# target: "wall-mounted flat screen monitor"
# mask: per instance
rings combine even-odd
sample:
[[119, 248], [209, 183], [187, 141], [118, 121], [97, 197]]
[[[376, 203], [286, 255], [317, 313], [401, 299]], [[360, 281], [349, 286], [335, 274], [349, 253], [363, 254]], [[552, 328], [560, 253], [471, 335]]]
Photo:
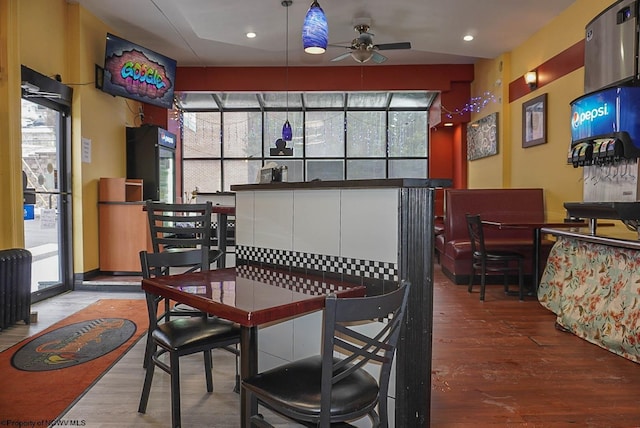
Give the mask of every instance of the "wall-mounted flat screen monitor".
[[124, 97], [169, 109], [173, 106], [176, 68], [176, 61], [158, 53], [108, 33], [106, 40], [104, 71], [102, 86], [103, 91], [116, 96]]

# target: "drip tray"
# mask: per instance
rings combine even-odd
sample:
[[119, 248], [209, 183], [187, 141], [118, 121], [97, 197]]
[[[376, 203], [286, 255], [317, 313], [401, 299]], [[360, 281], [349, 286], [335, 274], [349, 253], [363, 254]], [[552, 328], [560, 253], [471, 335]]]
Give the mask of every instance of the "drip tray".
[[630, 220], [640, 220], [640, 202], [565, 202], [564, 206], [567, 212], [570, 217], [603, 219]]

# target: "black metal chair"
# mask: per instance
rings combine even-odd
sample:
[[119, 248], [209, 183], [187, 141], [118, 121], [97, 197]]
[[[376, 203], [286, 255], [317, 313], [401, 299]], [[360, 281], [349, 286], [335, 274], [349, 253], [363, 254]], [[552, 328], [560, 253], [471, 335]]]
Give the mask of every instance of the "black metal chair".
[[174, 252], [195, 249], [201, 249], [201, 270], [210, 270], [212, 230], [212, 202], [192, 204], [175, 204], [147, 201], [145, 208], [147, 212], [153, 251], [155, 253], [166, 251]]
[[[192, 204], [164, 203], [151, 201], [146, 201], [145, 209], [147, 213], [151, 239], [154, 253], [167, 251], [172, 252], [180, 252], [192, 250], [201, 250], [201, 259], [199, 263], [184, 272], [202, 271], [209, 270], [212, 264], [225, 256], [224, 251], [211, 248], [213, 236], [212, 227], [212, 205], [210, 201], [204, 203]], [[166, 316], [168, 321], [172, 315], [200, 315], [199, 311], [182, 304], [171, 306], [169, 300], [166, 300]]]
[[[333, 294], [326, 298], [323, 326], [322, 354], [289, 363], [244, 380], [242, 386], [263, 405], [271, 410], [306, 426], [327, 427], [334, 423], [345, 423], [368, 416], [375, 427], [388, 427], [387, 397], [391, 368], [407, 304], [410, 286], [405, 282], [396, 290], [383, 295], [359, 298], [337, 298]], [[251, 426], [272, 427], [261, 414], [251, 417]], [[380, 371], [376, 380], [364, 367], [369, 361]], [[363, 329], [364, 321], [371, 323]]]
[[[212, 350], [219, 348], [238, 354], [237, 350], [232, 347], [240, 342], [240, 327], [229, 321], [209, 316], [199, 316], [177, 317], [167, 321], [165, 314], [159, 311], [159, 303], [162, 299], [146, 291], [146, 297], [149, 320], [149, 332], [145, 354], [146, 374], [138, 411], [145, 414], [156, 365], [171, 376], [171, 393], [172, 427], [179, 427], [181, 423], [180, 398], [180, 380], [179, 357], [200, 352], [204, 352], [204, 360], [207, 391], [213, 392], [212, 369]], [[153, 253], [140, 252], [143, 278], [150, 278], [154, 270], [158, 272], [173, 266], [199, 265], [201, 253], [198, 249], [189, 251]], [[163, 354], [168, 354], [168, 361], [162, 359]], [[161, 318], [166, 322], [160, 323]]]
[[[225, 257], [224, 251], [211, 248], [213, 237], [212, 212], [212, 202], [196, 203], [185, 204], [156, 202], [148, 200], [144, 206], [147, 213], [151, 239], [154, 253], [167, 252], [192, 252], [188, 259], [182, 259], [182, 265], [176, 264], [165, 266], [151, 267], [153, 275], [164, 275], [172, 273], [179, 269], [181, 273], [210, 270], [212, 264]], [[173, 303], [168, 299], [164, 299], [164, 321], [170, 321], [172, 316], [195, 316], [206, 317], [207, 315], [196, 309], [180, 303]], [[236, 358], [236, 392], [239, 392], [239, 375], [238, 358]], [[149, 357], [147, 349], [143, 363], [146, 369]], [[238, 356], [239, 352], [237, 346], [228, 350]], [[195, 252], [201, 254], [198, 259]], [[171, 267], [175, 271], [170, 272]]]
[[[148, 253], [144, 251], [140, 253], [142, 274], [143, 279], [171, 274], [170, 269], [175, 268], [183, 270], [186, 272], [193, 272], [199, 270], [201, 265], [201, 253], [199, 249], [185, 251], [160, 253]], [[164, 307], [162, 311], [156, 309], [156, 318], [155, 323], [166, 322], [171, 320], [171, 315], [178, 316], [196, 316], [206, 318], [208, 315], [193, 308], [185, 307], [183, 309], [172, 307], [171, 302], [167, 299], [157, 296], [155, 305], [159, 307], [162, 302]], [[154, 344], [151, 338], [152, 328], [148, 328], [147, 333], [145, 352], [143, 363], [143, 367], [146, 368], [153, 351]], [[211, 252], [212, 262], [219, 256], [218, 252]], [[169, 254], [160, 256], [156, 254]]]
[[472, 256], [470, 279], [469, 280], [468, 292], [472, 292], [473, 284], [476, 271], [480, 270], [480, 300], [484, 302], [485, 296], [485, 291], [487, 272], [494, 272], [502, 273], [504, 278], [504, 287], [505, 293], [509, 293], [508, 277], [509, 273], [517, 272], [518, 276], [519, 296], [519, 300], [524, 300], [524, 264], [525, 256], [515, 251], [499, 250], [486, 251], [483, 228], [480, 215], [474, 215], [466, 214], [466, 219], [469, 233]]

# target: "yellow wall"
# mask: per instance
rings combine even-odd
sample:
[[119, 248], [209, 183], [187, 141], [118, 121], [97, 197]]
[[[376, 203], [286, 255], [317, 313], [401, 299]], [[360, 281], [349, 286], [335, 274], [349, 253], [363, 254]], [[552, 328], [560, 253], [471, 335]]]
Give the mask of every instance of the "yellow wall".
[[[138, 110], [138, 104], [125, 98], [113, 97], [95, 88], [94, 80], [95, 64], [103, 64], [106, 32], [114, 32], [80, 6], [74, 5], [72, 15], [77, 15], [76, 23], [69, 35], [69, 39], [74, 41], [74, 74], [71, 81], [80, 83], [74, 85], [73, 118], [73, 164], [72, 169], [74, 180], [73, 198], [74, 214], [74, 242], [75, 256], [74, 271], [79, 272], [88, 272], [99, 268], [98, 221], [98, 181], [100, 177], [125, 177], [126, 173], [126, 126], [133, 126], [133, 112]], [[82, 163], [80, 153], [82, 138], [91, 140], [92, 156], [92, 163]]]
[[71, 52], [65, 48], [65, 30], [67, 23], [67, 2], [58, 0], [51, 1], [41, 0], [20, 1], [19, 34], [21, 47], [20, 52], [20, 60], [22, 64], [51, 78], [57, 74], [61, 75], [64, 83], [68, 82], [67, 69], [68, 59]]
[[[526, 72], [533, 69], [583, 39], [586, 24], [605, 8], [612, 4], [612, 0], [577, 0], [574, 4], [545, 27], [511, 52], [493, 60], [479, 61], [475, 67], [475, 76], [493, 75], [491, 79], [476, 80], [472, 86], [472, 95], [479, 96], [487, 90], [496, 93], [498, 89], [491, 82], [500, 77], [499, 64], [503, 62], [502, 81], [503, 97], [498, 106], [485, 109], [473, 115], [471, 120], [476, 120], [494, 111], [499, 111], [499, 155], [468, 162], [468, 188], [515, 187], [542, 187], [545, 191], [546, 215], [549, 221], [560, 220], [565, 217], [564, 201], [582, 201], [582, 169], [575, 169], [567, 164], [566, 157], [570, 142], [570, 102], [584, 93], [583, 88], [584, 68], [580, 69], [535, 90], [526, 96], [509, 103], [508, 92], [503, 92], [510, 82], [520, 78]], [[547, 144], [522, 149], [522, 104], [530, 99], [547, 92]]]
[[505, 177], [509, 177], [510, 166], [508, 162], [511, 149], [510, 145], [504, 142], [509, 140], [504, 136], [509, 135], [509, 109], [503, 109], [504, 100], [508, 100], [508, 72], [510, 65], [510, 54], [504, 54], [494, 60], [480, 60], [476, 63], [474, 71], [475, 80], [472, 82], [471, 89], [473, 96], [479, 98], [484, 102], [488, 102], [485, 107], [471, 114], [471, 122], [475, 121], [493, 113], [498, 113], [498, 154], [468, 162], [468, 188], [494, 188], [509, 187], [506, 183]]
[[[74, 273], [84, 273], [99, 269], [98, 236], [97, 184], [100, 177], [125, 177], [125, 126], [133, 126], [133, 112], [138, 110], [138, 104], [122, 98], [115, 98], [96, 89], [94, 85], [94, 66], [104, 62], [105, 35], [111, 30], [77, 4], [70, 4], [65, 0], [0, 0], [0, 136], [3, 142], [3, 155], [0, 159], [0, 204], [5, 207], [16, 207], [12, 210], [0, 210], [0, 248], [23, 246], [20, 118], [20, 64], [48, 76], [60, 75], [63, 83], [73, 88], [72, 121], [72, 174]], [[82, 163], [80, 153], [82, 137], [92, 141], [92, 163]]]
[[21, 146], [20, 142], [21, 118], [20, 90], [19, 38], [14, 36], [18, 32], [19, 0], [0, 0], [0, 147], [1, 151], [0, 160], [0, 223], [0, 249], [24, 246], [24, 226], [22, 218], [22, 210]]

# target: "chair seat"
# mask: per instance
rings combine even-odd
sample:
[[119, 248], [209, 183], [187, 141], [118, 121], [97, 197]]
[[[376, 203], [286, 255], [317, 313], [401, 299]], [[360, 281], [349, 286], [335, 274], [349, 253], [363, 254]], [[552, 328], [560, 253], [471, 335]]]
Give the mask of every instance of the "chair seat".
[[[524, 285], [523, 276], [525, 256], [517, 251], [500, 249], [487, 249], [484, 236], [482, 220], [479, 215], [474, 215], [466, 214], [467, 227], [469, 235], [469, 243], [472, 255], [471, 272], [469, 279], [468, 292], [472, 292], [474, 278], [476, 270], [480, 270], [481, 275], [480, 292], [480, 300], [484, 302], [486, 280], [487, 272], [499, 272], [503, 273], [504, 279], [504, 288], [506, 293], [508, 293], [508, 273], [518, 271], [519, 299], [524, 300]], [[513, 266], [512, 262], [516, 262], [517, 266]]]
[[[314, 356], [284, 365], [257, 375], [243, 381], [243, 386], [250, 390], [268, 405], [273, 402], [277, 407], [294, 409], [299, 413], [304, 413], [310, 416], [319, 415], [320, 411], [321, 383], [321, 367], [322, 361], [320, 356]], [[370, 374], [363, 370], [357, 370], [351, 375], [333, 385], [331, 397], [331, 415], [335, 416], [348, 414], [369, 408], [376, 403], [379, 391], [377, 382]]]
[[[519, 253], [511, 251], [496, 250], [492, 250], [484, 255], [487, 261], [499, 261], [520, 260], [524, 260], [525, 256]], [[484, 256], [481, 254], [474, 254], [474, 258], [481, 260]]]
[[240, 328], [234, 323], [216, 318], [188, 317], [190, 318], [177, 318], [165, 323], [159, 324], [152, 334], [153, 339], [162, 347], [178, 351], [193, 347], [211, 343], [212, 338], [221, 343], [237, 340], [240, 333]]

